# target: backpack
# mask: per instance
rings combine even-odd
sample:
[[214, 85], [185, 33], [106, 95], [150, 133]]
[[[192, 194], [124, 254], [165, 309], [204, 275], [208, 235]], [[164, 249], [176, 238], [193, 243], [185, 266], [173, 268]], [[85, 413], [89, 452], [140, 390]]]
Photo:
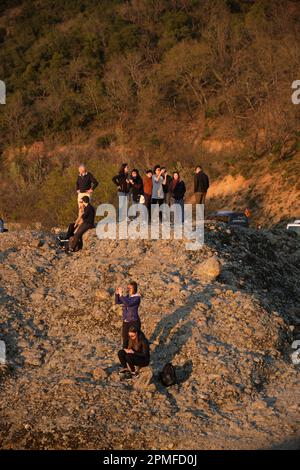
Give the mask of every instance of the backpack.
[[173, 363], [169, 363], [165, 364], [162, 370], [159, 375], [159, 378], [163, 385], [167, 387], [176, 384], [177, 380], [176, 378], [176, 374], [175, 367], [171, 364]]

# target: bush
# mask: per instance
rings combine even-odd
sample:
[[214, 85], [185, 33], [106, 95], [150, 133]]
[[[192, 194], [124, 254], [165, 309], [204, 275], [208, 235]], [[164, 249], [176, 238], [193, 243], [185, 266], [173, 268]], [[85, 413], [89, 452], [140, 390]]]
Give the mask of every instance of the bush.
[[106, 149], [110, 147], [113, 142], [115, 142], [116, 139], [114, 134], [109, 134], [102, 136], [98, 137], [96, 143], [97, 147], [101, 148], [102, 149]]

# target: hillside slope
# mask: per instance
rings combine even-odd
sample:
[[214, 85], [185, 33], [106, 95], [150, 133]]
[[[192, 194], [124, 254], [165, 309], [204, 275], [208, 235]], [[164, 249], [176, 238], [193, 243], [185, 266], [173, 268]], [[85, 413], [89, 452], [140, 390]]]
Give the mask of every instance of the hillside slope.
[[[101, 182], [96, 197], [100, 200], [114, 200], [115, 189], [110, 180], [123, 160], [143, 171], [157, 163], [167, 165], [170, 171], [179, 168], [185, 178], [190, 178], [195, 164], [202, 164], [219, 191], [227, 176], [243, 176], [250, 188], [240, 188], [229, 198], [224, 192], [213, 203], [216, 208], [250, 207], [256, 222], [267, 226], [294, 215], [294, 206], [299, 199], [300, 106], [292, 103], [292, 83], [298, 79], [300, 55], [300, 3], [292, 0], [217, 0], [167, 0], [153, 1], [101, 0], [65, 1], [59, 4], [49, 0], [7, 0], [0, 5], [0, 80], [5, 81], [7, 92], [6, 106], [0, 106], [0, 163], [6, 178], [0, 179], [0, 214], [9, 221], [40, 222], [51, 225], [66, 224], [73, 212], [74, 183], [78, 162], [85, 161]], [[65, 202], [57, 208], [58, 197]]]
[[[293, 234], [270, 231], [233, 231], [211, 223], [206, 230], [206, 245], [197, 252], [186, 251], [182, 241], [99, 241], [94, 231], [87, 234], [83, 251], [68, 256], [56, 250], [53, 236], [36, 232], [21, 231], [1, 235], [0, 337], [7, 345], [9, 367], [1, 372], [0, 417], [0, 448], [52, 449], [56, 448], [89, 449], [190, 449], [294, 447], [299, 445], [300, 369], [291, 363], [290, 353], [293, 339], [300, 338], [299, 285], [300, 240]], [[130, 277], [138, 281], [142, 298], [141, 315], [144, 331], [151, 341], [151, 363], [135, 382], [122, 383], [117, 374], [116, 352], [120, 346], [121, 313], [113, 306], [113, 290], [116, 285], [125, 285]], [[155, 377], [163, 364], [170, 361], [176, 366], [180, 383], [168, 389], [162, 387]]]

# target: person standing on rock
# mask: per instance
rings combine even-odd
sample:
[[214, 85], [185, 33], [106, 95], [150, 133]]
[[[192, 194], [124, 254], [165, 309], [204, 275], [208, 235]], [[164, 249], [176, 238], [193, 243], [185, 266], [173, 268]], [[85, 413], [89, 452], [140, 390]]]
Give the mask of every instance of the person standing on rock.
[[[154, 173], [152, 177], [152, 197], [151, 204], [155, 206], [156, 205], [161, 206], [164, 202], [164, 193], [163, 186], [166, 182], [167, 174], [162, 171], [160, 165], [156, 165], [154, 168]], [[151, 214], [151, 220], [155, 223], [162, 220], [162, 214], [160, 211], [158, 216], [157, 208], [152, 207], [153, 210]]]
[[198, 204], [205, 204], [205, 203], [207, 192], [209, 188], [209, 178], [204, 172], [201, 166], [197, 166], [195, 169], [194, 180], [194, 185], [195, 203]]
[[123, 305], [122, 314], [123, 318], [122, 333], [123, 344], [123, 348], [128, 348], [128, 332], [130, 327], [133, 326], [138, 329], [142, 328], [141, 327], [141, 323], [138, 311], [140, 304], [140, 296], [137, 292], [138, 288], [136, 281], [132, 281], [127, 285], [128, 291], [128, 295], [124, 296], [122, 288], [118, 287], [115, 293], [115, 303]]
[[74, 236], [70, 238], [69, 243], [69, 250], [74, 252], [80, 240], [82, 245], [82, 237], [87, 230], [94, 228], [95, 210], [93, 206], [91, 205], [90, 200], [88, 196], [84, 196], [82, 199], [83, 207], [84, 205], [84, 210], [82, 216], [82, 222], [78, 229], [74, 234]]
[[171, 189], [172, 179], [171, 175], [169, 175], [166, 167], [162, 167], [161, 169], [161, 173], [164, 178], [163, 186], [164, 198], [164, 203], [168, 205], [169, 207], [171, 204]]
[[153, 173], [151, 169], [147, 170], [145, 175], [143, 178], [144, 195], [145, 201], [145, 206], [147, 207], [149, 218], [150, 219], [151, 213], [151, 209], [152, 189], [152, 179]]
[[131, 172], [131, 176], [129, 180], [130, 186], [131, 196], [131, 200], [132, 204], [137, 204], [139, 203], [141, 198], [144, 194], [143, 183], [143, 181], [138, 170], [134, 168]]
[[117, 186], [118, 195], [119, 213], [119, 221], [123, 221], [127, 218], [127, 214], [126, 205], [128, 206], [128, 200], [130, 188], [130, 183], [128, 175], [129, 171], [127, 163], [123, 163], [120, 168], [118, 175], [114, 176], [112, 179], [113, 183]]
[[172, 203], [177, 204], [180, 206], [181, 210], [181, 218], [182, 224], [184, 221], [184, 197], [186, 192], [186, 188], [185, 184], [183, 180], [181, 180], [180, 175], [178, 171], [174, 171], [172, 181], [170, 188], [171, 197]]
[[78, 206], [80, 201], [84, 196], [88, 196], [91, 201], [92, 194], [95, 189], [98, 185], [98, 182], [94, 176], [89, 172], [88, 173], [86, 167], [84, 164], [80, 164], [79, 169], [78, 167], [79, 173], [76, 183], [76, 189], [78, 196]]
[[129, 327], [128, 336], [129, 338], [127, 347], [119, 351], [118, 354], [119, 359], [122, 369], [119, 373], [122, 376], [127, 379], [138, 376], [138, 372], [136, 371], [136, 367], [145, 367], [149, 365], [150, 361], [150, 352], [149, 343], [144, 334], [144, 333], [134, 326]]
[[164, 197], [163, 184], [166, 184], [166, 180], [167, 174], [163, 172], [159, 164], [154, 167], [154, 173], [152, 177], [152, 204], [158, 204], [160, 205], [164, 203]]

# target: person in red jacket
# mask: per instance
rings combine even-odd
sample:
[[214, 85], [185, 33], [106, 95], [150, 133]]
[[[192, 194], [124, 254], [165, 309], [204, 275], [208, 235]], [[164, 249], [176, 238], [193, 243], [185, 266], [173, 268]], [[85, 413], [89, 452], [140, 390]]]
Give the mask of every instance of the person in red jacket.
[[147, 207], [149, 216], [150, 217], [151, 213], [151, 209], [152, 189], [152, 178], [153, 174], [152, 170], [147, 170], [145, 175], [143, 179], [144, 196], [145, 200], [145, 206]]

